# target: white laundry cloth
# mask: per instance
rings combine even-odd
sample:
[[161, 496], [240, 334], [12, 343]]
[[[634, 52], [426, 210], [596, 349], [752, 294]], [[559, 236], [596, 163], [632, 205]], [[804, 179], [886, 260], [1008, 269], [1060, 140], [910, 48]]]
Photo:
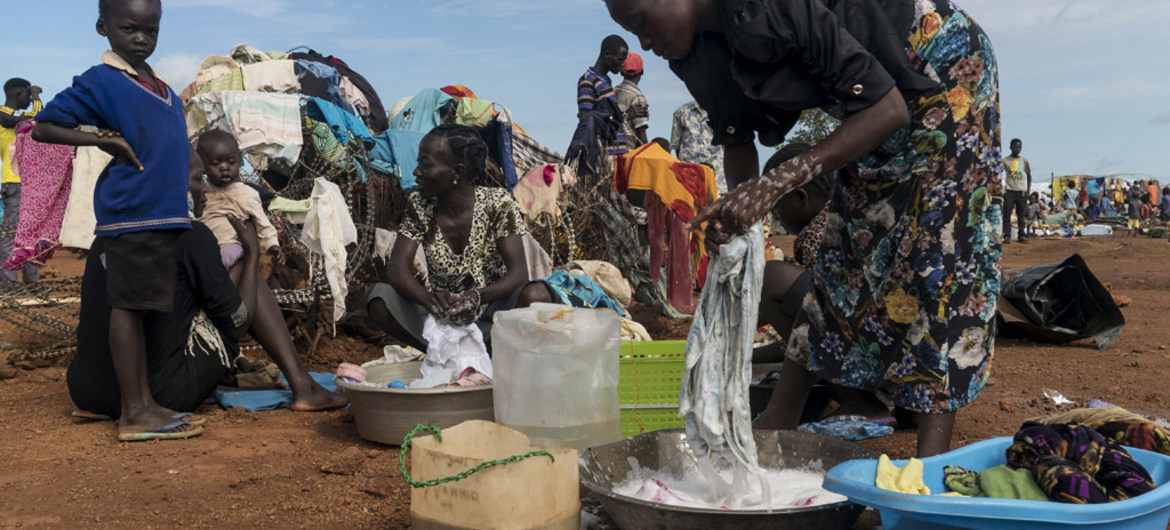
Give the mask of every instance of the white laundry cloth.
[[275, 60], [245, 65], [241, 67], [245, 92], [300, 92], [300, 84], [295, 71], [295, 60]]
[[[388, 261], [398, 236], [398, 232], [377, 228], [375, 231], [375, 243], [374, 256], [379, 258], [384, 261]], [[425, 253], [421, 245], [416, 250], [414, 261], [414, 265], [421, 275], [420, 280], [425, 284], [428, 271]]]
[[721, 247], [718, 256], [711, 262], [706, 283], [700, 296], [686, 344], [685, 367], [679, 399], [679, 414], [686, 417], [686, 439], [698, 457], [720, 456], [743, 465], [750, 473], [759, 473], [758, 454], [752, 431], [748, 392], [751, 380], [751, 359], [764, 271], [764, 239], [761, 225], [757, 223], [745, 235], [737, 237]]
[[472, 368], [489, 378], [493, 378], [491, 359], [488, 355], [482, 332], [477, 324], [471, 323], [457, 325], [439, 321], [432, 315], [428, 315], [423, 325], [423, 337], [428, 343], [426, 355], [421, 367], [421, 372], [424, 377], [446, 370], [453, 371], [456, 376], [468, 368]]
[[73, 162], [73, 178], [65, 213], [60, 239], [62, 246], [69, 248], [89, 249], [94, 239], [96, 220], [93, 205], [94, 192], [98, 178], [113, 157], [96, 147], [84, 145], [76, 150]]
[[339, 186], [319, 176], [314, 182], [314, 187], [310, 197], [313, 201], [313, 206], [307, 216], [301, 239], [309, 250], [324, 257], [324, 272], [328, 280], [333, 300], [334, 322], [334, 335], [336, 331], [336, 322], [342, 318], [346, 311], [345, 299], [348, 293], [346, 275], [347, 245], [357, 242], [357, 231]]

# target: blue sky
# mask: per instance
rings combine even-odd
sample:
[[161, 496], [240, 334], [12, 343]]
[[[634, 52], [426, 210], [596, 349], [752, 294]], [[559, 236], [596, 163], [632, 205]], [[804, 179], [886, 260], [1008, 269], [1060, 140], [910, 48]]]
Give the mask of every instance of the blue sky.
[[[635, 40], [609, 19], [602, 0], [397, 0], [389, 3], [360, 0], [165, 0], [160, 45], [151, 63], [180, 88], [192, 79], [205, 56], [224, 53], [240, 42], [267, 50], [288, 50], [302, 44], [343, 59], [372, 82], [387, 106], [424, 88], [459, 83], [510, 109], [516, 121], [543, 143], [563, 152], [575, 126], [575, 81], [595, 60], [600, 40], [609, 33], [623, 34], [636, 50]], [[999, 58], [1004, 141], [1020, 136], [1037, 180], [1047, 180], [1048, 175], [1132, 173], [1170, 180], [1170, 62], [1162, 52], [1170, 41], [1170, 2], [1163, 0], [967, 0], [959, 3], [989, 32]], [[67, 85], [73, 75], [96, 63], [107, 44], [94, 30], [97, 0], [53, 0], [22, 4], [51, 12], [52, 23], [28, 24], [39, 14], [9, 7], [1, 17], [8, 44], [0, 49], [0, 77], [21, 76], [41, 85], [49, 97]], [[683, 85], [672, 76], [663, 60], [646, 55], [646, 75], [641, 84], [651, 104], [650, 136], [669, 136], [673, 109], [690, 99]]]

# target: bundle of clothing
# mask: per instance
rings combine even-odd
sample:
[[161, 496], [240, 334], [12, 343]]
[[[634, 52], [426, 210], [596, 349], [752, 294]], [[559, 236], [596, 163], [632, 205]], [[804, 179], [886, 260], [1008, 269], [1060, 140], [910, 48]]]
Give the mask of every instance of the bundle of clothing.
[[1057, 424], [1047, 425], [1036, 422], [1026, 422], [1015, 436], [1013, 445], [1006, 450], [1008, 465], [1014, 468], [1030, 470], [1041, 490], [1053, 501], [1078, 504], [1090, 504], [1119, 501], [1135, 497], [1153, 490], [1157, 486], [1148, 471], [1131, 456], [1121, 445], [1107, 440], [1098, 432], [1087, 426]]

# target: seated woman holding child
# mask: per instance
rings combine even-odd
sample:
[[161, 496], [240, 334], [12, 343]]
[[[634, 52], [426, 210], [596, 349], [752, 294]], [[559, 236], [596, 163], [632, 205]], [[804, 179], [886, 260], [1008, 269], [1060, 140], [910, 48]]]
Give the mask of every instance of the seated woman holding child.
[[[396, 340], [424, 350], [427, 343], [422, 332], [427, 316], [456, 323], [476, 322], [484, 332], [485, 340], [490, 337], [490, 326], [495, 312], [554, 300], [543, 282], [530, 282], [521, 236], [526, 233], [522, 215], [506, 189], [475, 186], [486, 170], [487, 146], [474, 130], [466, 126], [444, 125], [429, 132], [420, 143], [416, 175], [418, 190], [412, 194], [387, 266], [384, 283], [374, 284], [367, 293], [366, 302], [370, 320]], [[426, 259], [427, 279], [421, 281], [412, 271], [413, 258], [421, 244]]]

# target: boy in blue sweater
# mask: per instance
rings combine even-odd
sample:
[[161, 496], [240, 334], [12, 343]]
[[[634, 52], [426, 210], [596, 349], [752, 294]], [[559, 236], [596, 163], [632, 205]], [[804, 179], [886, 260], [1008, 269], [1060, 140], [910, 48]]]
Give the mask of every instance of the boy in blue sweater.
[[[109, 325], [110, 350], [121, 396], [121, 413], [118, 426], [120, 440], [185, 438], [201, 434], [205, 419], [159, 406], [153, 398], [148, 380], [143, 318], [145, 311], [171, 312], [176, 294], [178, 236], [190, 226], [186, 198], [189, 163], [189, 147], [181, 100], [146, 62], [156, 47], [162, 10], [160, 0], [100, 0], [96, 31], [109, 40], [110, 49], [102, 56], [102, 63], [74, 78], [73, 86], [58, 94], [39, 115], [33, 138], [41, 142], [81, 146], [97, 146], [115, 157], [99, 177], [95, 190], [96, 235], [106, 241], [102, 260], [107, 272], [107, 291], [111, 311]], [[92, 133], [75, 130], [80, 125], [96, 126], [100, 131]]]

